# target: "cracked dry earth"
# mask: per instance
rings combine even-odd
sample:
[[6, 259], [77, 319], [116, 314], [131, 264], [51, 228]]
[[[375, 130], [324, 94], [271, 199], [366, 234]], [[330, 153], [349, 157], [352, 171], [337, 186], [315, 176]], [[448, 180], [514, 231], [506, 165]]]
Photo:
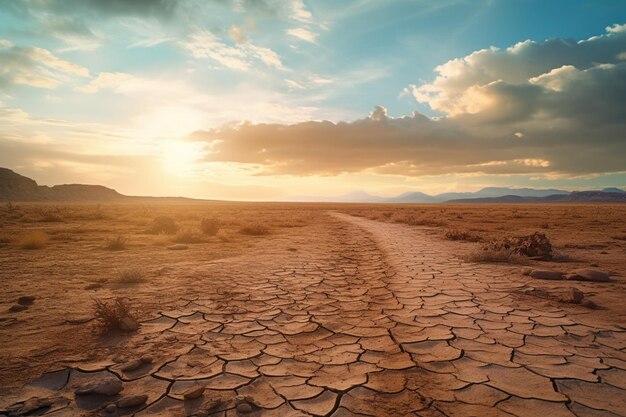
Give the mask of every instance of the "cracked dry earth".
[[[510, 267], [464, 263], [453, 255], [447, 243], [429, 235], [422, 229], [331, 213], [326, 246], [315, 252], [298, 254], [291, 264], [283, 265], [271, 256], [260, 255], [253, 260], [226, 259], [208, 266], [222, 295], [202, 286], [193, 289], [196, 296], [186, 297], [156, 318], [143, 322], [140, 330], [127, 341], [127, 361], [149, 353], [154, 361], [130, 367], [113, 359], [83, 363], [45, 375], [25, 387], [10, 403], [36, 396], [50, 398], [52, 404], [41, 411], [55, 416], [77, 415], [250, 416], [529, 416], [626, 416], [626, 330], [618, 324], [597, 324], [590, 309], [524, 300], [515, 295], [529, 283], [529, 278], [512, 272]], [[107, 376], [123, 380], [124, 390], [116, 396], [74, 395], [76, 386]], [[103, 409], [105, 405], [130, 395], [147, 394], [146, 403], [132, 407]], [[205, 387], [203, 396], [184, 400], [183, 393], [197, 384]], [[236, 408], [244, 400], [250, 408]]]

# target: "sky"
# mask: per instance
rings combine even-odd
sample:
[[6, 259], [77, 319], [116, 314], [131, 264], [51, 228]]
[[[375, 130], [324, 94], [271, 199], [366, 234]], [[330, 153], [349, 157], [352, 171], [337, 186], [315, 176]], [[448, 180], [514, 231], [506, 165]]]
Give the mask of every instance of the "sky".
[[394, 0], [5, 0], [0, 3], [0, 164], [46, 185], [69, 183], [103, 184], [126, 194], [250, 200], [282, 200], [306, 196], [336, 196], [360, 190], [385, 197], [416, 190], [433, 194], [454, 191], [474, 191], [486, 186], [580, 189], [626, 186], [626, 3], [622, 0]]

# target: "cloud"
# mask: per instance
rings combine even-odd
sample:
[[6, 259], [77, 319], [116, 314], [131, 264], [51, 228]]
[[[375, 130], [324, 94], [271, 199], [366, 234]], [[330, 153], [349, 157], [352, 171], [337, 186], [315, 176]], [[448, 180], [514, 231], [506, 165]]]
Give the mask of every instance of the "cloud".
[[19, 84], [40, 88], [54, 89], [63, 82], [70, 82], [77, 77], [86, 77], [90, 75], [88, 69], [58, 57], [46, 49], [35, 47], [21, 47], [12, 45], [10, 41], [0, 41], [0, 61], [2, 65], [0, 69], [0, 89], [10, 89]]
[[[524, 41], [502, 51], [494, 48], [481, 50], [438, 66], [434, 81], [410, 88], [416, 99], [443, 113], [442, 117], [430, 119], [420, 114], [395, 118], [389, 116], [383, 106], [377, 106], [367, 118], [346, 122], [313, 121], [293, 124], [244, 124], [197, 132], [190, 138], [212, 144], [207, 161], [232, 162], [257, 165], [261, 174], [311, 175], [332, 175], [361, 172], [410, 176], [457, 174], [469, 175], [490, 174], [506, 175], [531, 174], [550, 176], [576, 176], [626, 171], [626, 139], [626, 63], [617, 57], [626, 47], [626, 31], [623, 26], [613, 26], [603, 35], [580, 41], [557, 39], [540, 42]], [[298, 79], [288, 81], [289, 87], [297, 89], [307, 86]]]
[[210, 31], [205, 30], [201, 30], [192, 34], [187, 40], [180, 42], [180, 46], [189, 52], [196, 58], [209, 58], [227, 68], [242, 71], [246, 71], [250, 69], [256, 60], [263, 62], [266, 66], [282, 70], [283, 66], [280, 56], [274, 51], [268, 48], [257, 46], [249, 42], [245, 42], [241, 44], [231, 45], [226, 44]]
[[315, 43], [318, 34], [304, 28], [292, 28], [287, 30], [287, 34], [291, 36], [295, 37], [308, 42]]
[[114, 73], [104, 72], [97, 75], [98, 76], [92, 80], [86, 85], [77, 88], [77, 90], [86, 93], [92, 94], [104, 89], [115, 89], [120, 87], [135, 78], [132, 75], [124, 73]]

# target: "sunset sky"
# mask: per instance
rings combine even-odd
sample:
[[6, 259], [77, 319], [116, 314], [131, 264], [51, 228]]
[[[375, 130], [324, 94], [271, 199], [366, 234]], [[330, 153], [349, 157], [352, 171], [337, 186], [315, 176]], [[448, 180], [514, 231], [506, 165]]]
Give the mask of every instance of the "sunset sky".
[[129, 195], [182, 195], [190, 197], [261, 200], [286, 199], [295, 196], [333, 196], [361, 190], [386, 197], [408, 191], [428, 192], [473, 191], [486, 186], [586, 189], [626, 185], [626, 4], [623, 0], [553, 1], [466, 0], [193, 0], [176, 2], [165, 0], [3, 0], [0, 4], [0, 164], [47, 185], [66, 183], [103, 184]]

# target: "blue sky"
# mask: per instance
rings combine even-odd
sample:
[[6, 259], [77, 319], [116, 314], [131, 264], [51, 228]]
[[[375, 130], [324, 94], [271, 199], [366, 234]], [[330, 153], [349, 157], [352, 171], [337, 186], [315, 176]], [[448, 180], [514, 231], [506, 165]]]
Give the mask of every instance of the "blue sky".
[[243, 199], [283, 199], [293, 195], [335, 195], [359, 189], [384, 196], [416, 189], [430, 193], [472, 190], [488, 185], [581, 188], [626, 185], [625, 141], [623, 79], [626, 69], [626, 4], [622, 1], [388, 1], [238, 0], [202, 1], [6, 0], [0, 7], [0, 163], [46, 184], [75, 182], [102, 183], [125, 193]]

